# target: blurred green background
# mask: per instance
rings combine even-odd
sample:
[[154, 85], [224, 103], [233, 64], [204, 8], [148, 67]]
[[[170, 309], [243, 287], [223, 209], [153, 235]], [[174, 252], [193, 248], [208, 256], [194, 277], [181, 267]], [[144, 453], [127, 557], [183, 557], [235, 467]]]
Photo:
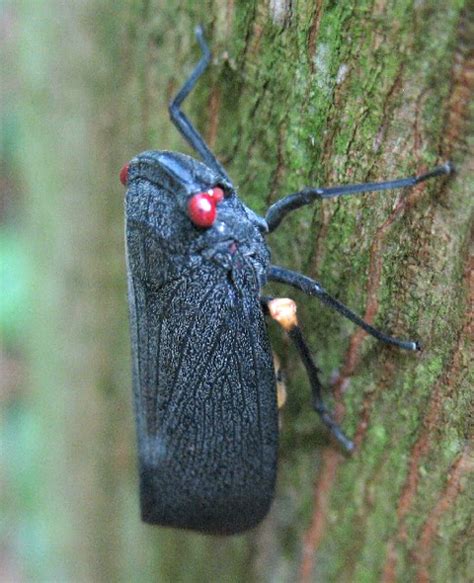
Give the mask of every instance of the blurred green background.
[[[430, 166], [451, 153], [461, 169], [468, 143], [464, 114], [467, 29], [464, 1], [384, 2], [243, 1], [83, 0], [75, 2], [20, 0], [0, 0], [1, 99], [0, 158], [0, 387], [1, 412], [0, 493], [0, 582], [191, 581], [295, 581], [308, 551], [318, 547], [317, 581], [378, 581], [398, 550], [398, 580], [414, 580], [416, 552], [426, 522], [442, 493], [453, 463], [466, 458], [468, 383], [463, 348], [466, 289], [464, 275], [468, 244], [469, 194], [466, 187], [438, 195], [441, 182], [429, 184], [399, 217], [392, 214], [401, 194], [352, 200], [307, 210], [288, 220], [287, 235], [273, 239], [277, 260], [319, 278], [357, 311], [363, 313], [375, 240], [380, 263], [377, 324], [405, 335], [419, 333], [430, 344], [420, 359], [365, 342], [339, 393], [346, 407], [345, 430], [362, 435], [362, 456], [342, 462], [309, 408], [304, 374], [280, 333], [275, 335], [293, 390], [285, 411], [278, 502], [258, 532], [225, 539], [151, 528], [139, 523], [131, 394], [123, 235], [123, 191], [117, 172], [132, 155], [149, 147], [188, 151], [168, 120], [166, 104], [198, 57], [192, 27], [201, 21], [210, 33], [215, 65], [186, 107], [241, 186], [243, 197], [260, 213], [272, 200], [305, 184], [371, 180]], [[300, 307], [327, 386], [343, 367], [354, 327], [305, 299]], [[435, 581], [462, 581], [467, 569], [468, 494], [462, 495], [458, 506], [452, 504], [432, 546]], [[429, 445], [420, 456], [420, 485], [405, 516], [396, 509], [433, 386], [456, 386], [440, 406], [438, 429], [427, 428]], [[323, 481], [334, 468], [324, 499], [312, 486], [321, 471]], [[452, 373], [453, 346], [461, 346], [457, 369]], [[380, 234], [390, 216], [394, 226]], [[315, 534], [312, 520], [323, 528]]]
[[1, 349], [1, 487], [0, 580], [14, 583], [18, 581], [87, 581], [150, 580], [153, 572], [153, 536], [138, 520], [134, 449], [134, 434], [130, 395], [129, 349], [123, 250], [122, 188], [116, 171], [138, 145], [126, 144], [126, 136], [119, 137], [115, 128], [123, 118], [117, 88], [126, 76], [120, 61], [120, 38], [124, 36], [120, 2], [29, 2], [1, 2], [1, 29], [2, 79], [1, 83], [0, 302]]

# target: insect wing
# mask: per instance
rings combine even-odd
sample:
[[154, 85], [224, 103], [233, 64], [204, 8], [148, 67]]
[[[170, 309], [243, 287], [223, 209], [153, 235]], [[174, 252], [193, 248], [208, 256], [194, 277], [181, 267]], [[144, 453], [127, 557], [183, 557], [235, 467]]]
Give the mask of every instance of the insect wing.
[[173, 280], [154, 290], [144, 285], [136, 269], [136, 257], [129, 256], [129, 291], [134, 372], [134, 395], [138, 434], [142, 517], [147, 522], [223, 534], [238, 532], [256, 525], [267, 512], [273, 497], [276, 468], [278, 425], [273, 364], [264, 320], [254, 282], [242, 276], [237, 285], [218, 270], [211, 268], [190, 273], [189, 277]]

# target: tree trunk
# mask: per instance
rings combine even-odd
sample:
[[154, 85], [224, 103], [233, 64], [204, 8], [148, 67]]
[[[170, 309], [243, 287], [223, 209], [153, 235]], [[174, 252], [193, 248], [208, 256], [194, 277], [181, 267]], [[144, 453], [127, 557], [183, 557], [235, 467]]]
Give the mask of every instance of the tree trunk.
[[[30, 506], [47, 561], [31, 558], [27, 566], [39, 580], [132, 581], [468, 581], [473, 454], [469, 440], [468, 334], [470, 202], [467, 181], [467, 142], [473, 138], [467, 103], [474, 79], [471, 13], [461, 0], [350, 2], [272, 0], [183, 2], [90, 0], [79, 5], [49, 0], [48, 8], [23, 0], [23, 70], [27, 91], [23, 159], [28, 190], [29, 240], [34, 241], [36, 310], [29, 343], [32, 360], [32, 404], [37, 420], [36, 504]], [[215, 538], [144, 526], [138, 520], [122, 231], [122, 189], [117, 176], [122, 163], [144, 148], [190, 151], [169, 121], [166, 106], [200, 56], [192, 28], [201, 21], [213, 52], [213, 64], [183, 107], [230, 173], [244, 202], [260, 213], [282, 196], [305, 187], [380, 180], [422, 172], [450, 158], [458, 168], [455, 176], [430, 181], [410, 190], [382, 192], [325, 201], [293, 213], [269, 239], [275, 262], [317, 279], [332, 294], [380, 328], [399, 337], [421, 339], [424, 349], [415, 354], [383, 346], [324, 306], [283, 286], [271, 286], [272, 295], [292, 296], [299, 304], [299, 317], [328, 391], [328, 402], [358, 449], [350, 459], [341, 454], [311, 409], [307, 379], [291, 345], [272, 324], [271, 335], [287, 376], [288, 400], [282, 414], [278, 493], [269, 516], [257, 530], [241, 537]]]

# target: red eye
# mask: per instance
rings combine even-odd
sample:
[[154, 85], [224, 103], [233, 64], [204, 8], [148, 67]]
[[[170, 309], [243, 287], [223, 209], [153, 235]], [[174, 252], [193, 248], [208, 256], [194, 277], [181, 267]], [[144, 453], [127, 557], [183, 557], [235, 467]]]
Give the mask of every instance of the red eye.
[[129, 168], [129, 164], [127, 162], [122, 168], [119, 175], [121, 183], [125, 186], [127, 185], [128, 173]]
[[216, 201], [216, 204], [222, 201], [224, 197], [224, 191], [219, 187], [215, 187], [207, 191], [210, 196]]
[[216, 200], [207, 193], [197, 193], [189, 199], [187, 207], [189, 217], [194, 224], [199, 227], [211, 227], [216, 217]]

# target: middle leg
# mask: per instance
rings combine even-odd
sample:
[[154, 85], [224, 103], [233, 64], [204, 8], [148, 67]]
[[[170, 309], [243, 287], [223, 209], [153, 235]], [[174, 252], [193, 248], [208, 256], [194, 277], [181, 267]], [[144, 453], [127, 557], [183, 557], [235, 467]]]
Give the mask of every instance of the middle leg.
[[318, 297], [324, 303], [340, 313], [345, 317], [363, 329], [369, 334], [386, 344], [393, 345], [406, 350], [415, 351], [422, 349], [418, 341], [406, 341], [385, 334], [369, 324], [353, 312], [346, 306], [333, 297], [317, 282], [308, 277], [288, 269], [271, 265], [267, 273], [268, 280], [287, 284], [300, 290], [309, 295]]

